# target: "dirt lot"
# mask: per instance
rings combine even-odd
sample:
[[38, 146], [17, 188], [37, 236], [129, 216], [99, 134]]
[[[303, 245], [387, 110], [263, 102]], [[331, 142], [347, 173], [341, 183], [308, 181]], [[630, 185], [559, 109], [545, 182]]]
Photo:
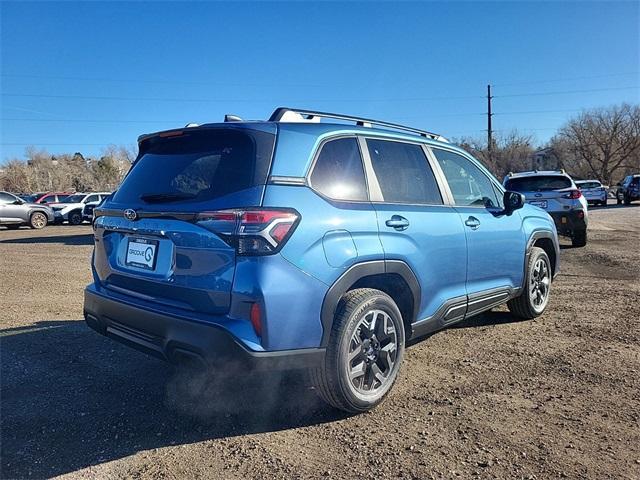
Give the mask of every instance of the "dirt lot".
[[243, 376], [232, 381], [210, 380], [203, 391], [201, 378], [187, 377], [159, 361], [103, 338], [86, 327], [82, 319], [82, 287], [90, 281], [91, 227], [49, 227], [40, 232], [0, 230], [1, 477], [35, 478], [65, 475], [75, 478], [133, 477], [138, 478], [449, 478], [453, 477], [504, 478], [640, 478], [640, 206], [592, 209], [589, 245], [582, 249], [562, 249], [562, 273], [553, 285], [551, 302], [546, 314], [534, 321], [518, 322], [502, 308], [435, 335], [409, 349], [395, 390], [383, 405], [371, 413], [350, 417], [324, 406], [298, 377]]

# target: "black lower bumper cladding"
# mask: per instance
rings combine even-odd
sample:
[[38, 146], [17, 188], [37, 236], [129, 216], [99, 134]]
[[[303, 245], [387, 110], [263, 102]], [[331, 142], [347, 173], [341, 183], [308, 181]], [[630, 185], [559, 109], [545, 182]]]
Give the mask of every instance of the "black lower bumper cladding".
[[581, 210], [572, 210], [564, 212], [549, 212], [554, 221], [558, 234], [571, 236], [576, 233], [580, 233], [586, 231], [587, 227], [585, 220], [585, 212]]
[[220, 326], [178, 317], [160, 312], [146, 309], [111, 299], [88, 287], [85, 292], [84, 314], [86, 322], [91, 328], [104, 335], [136, 349], [173, 363], [183, 363], [198, 364], [205, 367], [225, 368], [232, 365], [249, 370], [288, 370], [321, 366], [324, 361], [324, 349], [307, 349], [276, 351], [254, 351], [247, 348], [227, 330]]

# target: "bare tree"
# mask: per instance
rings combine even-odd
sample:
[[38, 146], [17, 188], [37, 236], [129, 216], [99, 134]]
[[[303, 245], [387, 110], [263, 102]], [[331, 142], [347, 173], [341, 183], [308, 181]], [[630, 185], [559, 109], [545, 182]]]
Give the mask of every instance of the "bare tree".
[[568, 121], [551, 141], [550, 145], [557, 157], [562, 157], [562, 162], [572, 173], [586, 177], [592, 176], [606, 184], [611, 184], [612, 180], [621, 178], [628, 170], [640, 170], [640, 105], [623, 104], [610, 107], [586, 111], [577, 117]]
[[0, 188], [18, 193], [27, 192], [62, 190], [88, 191], [113, 190], [118, 186], [135, 158], [133, 149], [122, 146], [111, 145], [103, 150], [102, 154], [99, 159], [85, 158], [81, 153], [52, 155], [44, 150], [39, 150], [33, 147], [28, 147], [25, 152], [25, 161], [15, 159], [5, 162], [0, 169]]
[[495, 139], [490, 153], [487, 147], [486, 139], [481, 140], [472, 138], [462, 138], [457, 143], [464, 149], [471, 153], [475, 157], [484, 163], [485, 166], [500, 179], [509, 172], [526, 170], [531, 168], [532, 155], [535, 150], [532, 136], [520, 134], [516, 129], [506, 134], [497, 136]]

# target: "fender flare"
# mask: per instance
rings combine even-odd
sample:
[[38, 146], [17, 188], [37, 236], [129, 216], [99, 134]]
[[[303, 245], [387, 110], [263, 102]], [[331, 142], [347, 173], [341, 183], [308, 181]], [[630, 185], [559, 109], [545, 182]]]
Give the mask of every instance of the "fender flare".
[[321, 347], [327, 347], [336, 309], [341, 298], [349, 289], [353, 285], [361, 279], [369, 276], [383, 274], [396, 274], [402, 277], [409, 287], [413, 298], [413, 316], [408, 323], [413, 323], [418, 315], [421, 299], [421, 288], [417, 278], [410, 266], [403, 261], [397, 260], [375, 260], [356, 263], [349, 267], [331, 286], [326, 293], [322, 304], [321, 317], [323, 332], [321, 343]]
[[524, 269], [526, 275], [526, 267], [528, 264], [531, 249], [536, 241], [543, 238], [551, 240], [555, 251], [555, 261], [553, 266], [554, 278], [558, 273], [560, 269], [560, 249], [557, 237], [552, 231], [546, 230], [534, 230], [529, 237], [527, 242]]

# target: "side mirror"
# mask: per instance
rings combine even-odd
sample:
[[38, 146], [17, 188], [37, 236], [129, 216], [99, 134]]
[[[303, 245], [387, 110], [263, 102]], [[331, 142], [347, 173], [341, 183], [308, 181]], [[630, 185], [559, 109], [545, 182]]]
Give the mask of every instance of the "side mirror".
[[622, 186], [621, 182], [619, 182], [615, 184], [617, 185], [615, 186], [621, 187]]
[[504, 208], [505, 213], [508, 215], [514, 211], [523, 207], [526, 201], [524, 195], [520, 193], [511, 191], [505, 191], [503, 198]]
[[20, 199], [16, 199], [13, 203], [13, 205], [21, 205], [25, 203], [24, 201]]

